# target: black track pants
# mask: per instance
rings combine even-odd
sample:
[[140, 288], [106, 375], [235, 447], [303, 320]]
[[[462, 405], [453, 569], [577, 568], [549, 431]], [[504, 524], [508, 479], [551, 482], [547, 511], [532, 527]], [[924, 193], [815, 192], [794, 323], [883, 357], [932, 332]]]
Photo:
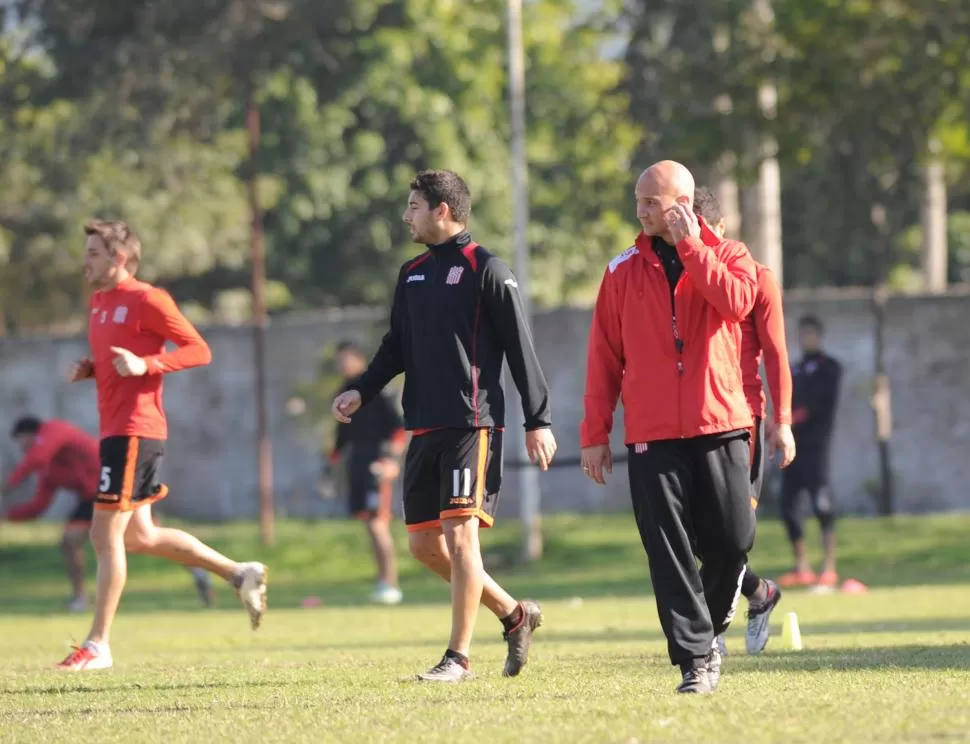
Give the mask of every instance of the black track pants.
[[750, 452], [747, 431], [732, 434], [655, 442], [648, 445], [630, 445], [629, 478], [635, 517], [648, 558], [652, 583], [671, 662], [676, 665], [699, 665], [709, 653], [714, 636], [724, 631], [733, 617], [749, 551], [754, 542], [755, 519], [750, 500]]

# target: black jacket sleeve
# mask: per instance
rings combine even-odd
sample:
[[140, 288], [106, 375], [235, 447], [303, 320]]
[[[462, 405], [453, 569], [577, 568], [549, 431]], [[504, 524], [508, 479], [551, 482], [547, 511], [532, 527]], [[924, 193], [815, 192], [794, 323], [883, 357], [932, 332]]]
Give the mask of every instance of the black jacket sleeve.
[[503, 346], [510, 371], [522, 399], [525, 427], [528, 431], [551, 426], [551, 417], [548, 385], [539, 363], [516, 281], [508, 265], [501, 260], [491, 256], [483, 268], [483, 304], [487, 315]]
[[827, 357], [824, 364], [819, 369], [817, 385], [814, 389], [812, 398], [809, 402], [809, 413], [810, 419], [815, 418], [821, 434], [830, 435], [834, 427], [834, 421], [837, 405], [842, 373], [841, 366], [834, 358]]
[[393, 378], [405, 371], [405, 357], [404, 348], [407, 319], [406, 297], [404, 291], [404, 271], [403, 266], [398, 278], [391, 310], [389, 328], [382, 340], [381, 344], [366, 370], [357, 381], [347, 388], [359, 392], [362, 399], [362, 406], [374, 399]]

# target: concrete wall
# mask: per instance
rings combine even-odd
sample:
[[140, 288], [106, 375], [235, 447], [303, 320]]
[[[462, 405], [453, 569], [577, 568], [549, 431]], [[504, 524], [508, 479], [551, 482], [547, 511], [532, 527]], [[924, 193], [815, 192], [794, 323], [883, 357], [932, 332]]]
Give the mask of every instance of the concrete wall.
[[[914, 512], [969, 508], [970, 497], [965, 486], [970, 479], [970, 295], [955, 294], [944, 297], [909, 297], [890, 300], [887, 316], [887, 361], [892, 383], [895, 430], [891, 446], [900, 511]], [[173, 489], [163, 511], [188, 517], [213, 519], [252, 518], [257, 512], [251, 332], [246, 328], [210, 328], [205, 331], [215, 356], [209, 368], [171, 375], [166, 381], [166, 402], [171, 431], [164, 475]], [[322, 347], [348, 335], [372, 345], [381, 333], [380, 314], [369, 311], [349, 311], [273, 320], [268, 336], [269, 400], [274, 456], [274, 475], [279, 511], [294, 515], [325, 515], [341, 508], [320, 499], [316, 491], [318, 435], [286, 410], [296, 386], [313, 378]], [[872, 491], [878, 472], [869, 394], [873, 364], [873, 318], [866, 293], [831, 295], [786, 295], [791, 343], [798, 315], [810, 309], [826, 322], [828, 350], [843, 362], [846, 374], [839, 411], [833, 463], [836, 492], [844, 512], [873, 513]], [[23, 413], [70, 418], [95, 433], [97, 424], [93, 386], [89, 382], [71, 386], [62, 381], [70, 362], [85, 352], [83, 338], [0, 340], [0, 408], [4, 428]], [[562, 456], [578, 455], [578, 424], [581, 417], [588, 310], [563, 309], [541, 314], [536, 319], [537, 344], [552, 388], [556, 432]], [[594, 486], [574, 467], [556, 469], [541, 477], [544, 510], [598, 511], [628, 508], [625, 471], [619, 468], [606, 488]], [[502, 510], [507, 514], [516, 511], [517, 473], [507, 468]], [[6, 472], [16, 462], [16, 453], [6, 436], [0, 438], [0, 467]], [[622, 424], [614, 433], [614, 451], [622, 451]], [[54, 511], [57, 516], [70, 505], [66, 499]]]

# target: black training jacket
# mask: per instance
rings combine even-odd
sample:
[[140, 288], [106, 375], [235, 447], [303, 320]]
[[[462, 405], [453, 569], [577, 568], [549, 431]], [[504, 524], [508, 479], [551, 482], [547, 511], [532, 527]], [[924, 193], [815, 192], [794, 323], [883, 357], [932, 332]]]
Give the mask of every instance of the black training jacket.
[[398, 373], [406, 374], [402, 403], [407, 429], [503, 427], [505, 423], [505, 404], [502, 377], [503, 359], [507, 359], [511, 374], [523, 400], [525, 426], [528, 431], [550, 425], [549, 390], [537, 358], [515, 278], [506, 263], [473, 242], [466, 231], [439, 245], [428, 246], [428, 251], [404, 264], [399, 274], [391, 312], [390, 327], [368, 369], [351, 388], [359, 391], [366, 406]]

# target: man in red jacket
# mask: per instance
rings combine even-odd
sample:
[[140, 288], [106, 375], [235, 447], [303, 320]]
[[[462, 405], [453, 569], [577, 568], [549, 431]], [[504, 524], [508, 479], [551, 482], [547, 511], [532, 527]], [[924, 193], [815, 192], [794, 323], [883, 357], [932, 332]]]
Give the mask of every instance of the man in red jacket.
[[[792, 432], [792, 379], [787, 350], [781, 292], [772, 272], [766, 266], [755, 264], [758, 287], [753, 311], [742, 323], [741, 368], [746, 399], [753, 418], [750, 477], [752, 504], [755, 509], [761, 495], [765, 469], [766, 401], [760, 369], [763, 360], [773, 407], [773, 417], [767, 423], [768, 457], [772, 458], [777, 450], [780, 455], [780, 468], [787, 468], [795, 458], [795, 442]], [[746, 651], [754, 656], [763, 650], [769, 640], [769, 618], [783, 595], [776, 582], [760, 578], [749, 566], [742, 581], [741, 593], [748, 601], [746, 637]], [[696, 188], [694, 210], [720, 238], [724, 236], [725, 224], [717, 198], [708, 188]], [[724, 652], [723, 636], [719, 636], [719, 648]]]
[[[635, 517], [648, 558], [658, 610], [672, 663], [681, 669], [680, 693], [712, 693], [719, 681], [721, 660], [715, 639], [732, 620], [756, 526], [750, 502], [749, 441], [753, 420], [745, 399], [740, 367], [741, 322], [753, 310], [757, 288], [754, 262], [744, 244], [719, 238], [693, 214], [694, 179], [683, 165], [666, 160], [645, 170], [636, 185], [637, 214], [643, 229], [633, 246], [609, 263], [599, 291], [590, 332], [584, 416], [581, 432], [583, 470], [599, 484], [612, 469], [609, 440], [616, 403], [623, 396], [631, 494]], [[695, 550], [703, 565], [698, 571]]]

